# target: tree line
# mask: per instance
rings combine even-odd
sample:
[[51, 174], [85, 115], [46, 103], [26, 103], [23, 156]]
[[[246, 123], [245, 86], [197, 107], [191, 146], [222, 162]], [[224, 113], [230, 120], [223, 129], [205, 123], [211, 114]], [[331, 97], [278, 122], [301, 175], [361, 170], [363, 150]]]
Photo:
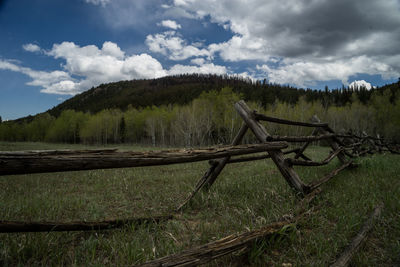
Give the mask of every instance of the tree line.
[[[184, 75], [169, 76], [156, 79], [123, 81], [99, 85], [69, 99], [48, 111], [53, 116], [58, 117], [62, 111], [69, 109], [77, 111], [96, 113], [106, 109], [117, 109], [126, 110], [130, 104], [133, 108], [145, 108], [152, 105], [159, 106], [172, 104], [183, 105], [187, 105], [200, 96], [204, 92], [208, 92], [212, 90], [219, 90], [225, 87], [231, 87], [232, 91], [243, 96], [246, 101], [250, 101], [257, 102], [265, 108], [269, 105], [273, 104], [277, 101], [293, 104], [297, 103], [301, 97], [305, 97], [308, 102], [320, 100], [324, 106], [343, 106], [351, 102], [353, 93], [355, 93], [362, 103], [368, 103], [373, 92], [381, 89], [351, 88], [345, 87], [333, 89], [325, 88], [325, 90], [300, 89], [285, 85], [270, 83], [266, 79], [254, 81], [250, 79], [238, 76], [205, 74], [188, 74]], [[33, 117], [25, 119], [33, 119]]]
[[[138, 107], [129, 106], [124, 110], [116, 108], [107, 108], [95, 113], [72, 110], [63, 110], [57, 118], [48, 112], [37, 115], [30, 120], [23, 120], [4, 122], [0, 123], [0, 141], [43, 141], [50, 142], [96, 144], [125, 143], [133, 143], [150, 144], [154, 146], [204, 146], [230, 143], [238, 131], [242, 123], [241, 119], [234, 109], [233, 104], [242, 98], [246, 99], [244, 94], [236, 92], [230, 87], [223, 87], [222, 89], [203, 92], [188, 104], [183, 105], [173, 104], [156, 106]], [[359, 93], [353, 92], [345, 105], [333, 105], [332, 91], [324, 98], [311, 99], [304, 95], [299, 97], [297, 101], [287, 102], [275, 98], [273, 102], [264, 103], [265, 99], [260, 96], [259, 101], [246, 101], [250, 106], [259, 112], [276, 117], [299, 121], [309, 121], [313, 114], [317, 114], [322, 121], [329, 123], [331, 127], [338, 131], [351, 129], [357, 133], [364, 131], [375, 135], [377, 134], [400, 142], [400, 97], [397, 93], [399, 87], [397, 83], [380, 90], [371, 91], [367, 101]], [[267, 123], [266, 128], [273, 135], [310, 135], [310, 129], [302, 127], [296, 127]], [[245, 142], [255, 141], [251, 135], [246, 135]]]

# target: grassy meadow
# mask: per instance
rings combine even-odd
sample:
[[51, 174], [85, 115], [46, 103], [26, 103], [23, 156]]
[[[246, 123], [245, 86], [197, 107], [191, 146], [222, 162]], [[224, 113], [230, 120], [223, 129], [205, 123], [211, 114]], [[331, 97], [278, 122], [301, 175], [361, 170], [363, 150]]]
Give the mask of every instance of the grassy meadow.
[[[275, 221], [289, 212], [299, 201], [271, 160], [262, 160], [227, 165], [209, 192], [200, 192], [182, 212], [176, 213], [174, 219], [165, 222], [140, 226], [130, 225], [117, 229], [101, 231], [89, 231], [0, 234], [0, 266], [31, 265], [67, 265], [90, 266], [109, 265], [124, 266], [137, 264], [209, 242], [231, 234], [258, 228]], [[354, 237], [377, 203], [383, 202], [385, 206], [381, 217], [351, 263], [355, 266], [400, 266], [400, 156], [387, 153], [358, 158], [359, 168], [345, 170], [322, 186], [323, 191], [311, 204], [315, 209], [311, 215], [302, 219], [279, 236], [256, 244], [249, 251], [235, 253], [208, 264], [212, 266], [281, 266], [289, 263], [295, 266], [328, 266]], [[6, 176], [0, 176], [0, 220], [37, 221], [91, 221], [162, 215], [173, 213], [175, 208], [182, 202], [208, 167], [208, 162], [163, 166]], [[0, 150], [75, 149], [89, 148], [87, 146], [38, 143], [14, 143], [0, 142]], [[339, 166], [336, 158], [331, 164], [321, 167], [295, 167], [296, 171], [305, 182], [311, 182]], [[330, 150], [325, 147], [311, 147], [305, 154], [315, 159], [324, 159]], [[129, 150], [143, 150], [152, 148], [122, 145], [118, 149]]]

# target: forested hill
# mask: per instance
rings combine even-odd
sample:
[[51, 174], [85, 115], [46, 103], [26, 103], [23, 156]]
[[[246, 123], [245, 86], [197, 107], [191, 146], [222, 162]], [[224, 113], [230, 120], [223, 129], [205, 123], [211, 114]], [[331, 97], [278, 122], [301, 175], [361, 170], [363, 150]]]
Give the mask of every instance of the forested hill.
[[184, 105], [189, 103], [203, 92], [207, 92], [211, 90], [219, 90], [225, 87], [231, 87], [234, 92], [242, 94], [246, 100], [253, 100], [262, 99], [267, 102], [274, 101], [276, 97], [282, 101], [296, 102], [298, 96], [304, 94], [305, 90], [300, 90], [290, 87], [257, 82], [255, 83], [248, 79], [239, 77], [212, 75], [191, 74], [191, 75], [170, 76], [156, 79], [140, 80], [123, 81], [105, 84], [98, 86], [73, 97], [48, 111], [52, 116], [58, 116], [63, 110], [72, 109], [78, 111], [90, 112], [94, 113], [109, 108], [118, 108], [124, 110], [130, 105], [135, 108], [151, 106], [158, 106], [172, 104]]
[[[351, 97], [354, 90], [343, 88], [331, 90], [323, 90], [299, 89], [292, 87], [268, 83], [266, 80], [262, 81], [253, 82], [249, 79], [233, 76], [206, 75], [192, 74], [188, 75], [170, 76], [156, 79], [124, 81], [104, 84], [84, 92], [69, 99], [48, 111], [53, 116], [58, 117], [63, 110], [72, 110], [95, 113], [105, 109], [116, 108], [124, 110], [130, 105], [135, 108], [151, 106], [158, 106], [172, 104], [184, 105], [189, 103], [203, 92], [207, 92], [211, 90], [219, 90], [225, 87], [230, 87], [236, 93], [240, 93], [245, 100], [258, 102], [263, 106], [274, 103], [276, 100], [292, 104], [296, 103], [300, 96], [305, 96], [307, 101], [311, 102], [316, 100], [320, 100], [326, 105], [342, 106], [351, 101]], [[372, 91], [361, 88], [355, 91], [361, 102], [366, 103], [370, 98]]]

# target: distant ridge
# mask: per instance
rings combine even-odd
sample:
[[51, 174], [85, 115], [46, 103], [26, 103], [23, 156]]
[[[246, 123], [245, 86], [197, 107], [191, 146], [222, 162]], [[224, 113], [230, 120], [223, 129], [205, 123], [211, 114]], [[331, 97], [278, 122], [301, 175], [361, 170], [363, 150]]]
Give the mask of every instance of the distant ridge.
[[[251, 79], [236, 76], [208, 74], [186, 74], [182, 75], [170, 76], [155, 79], [147, 79], [115, 82], [100, 85], [90, 89], [69, 99], [47, 111], [50, 115], [58, 117], [63, 110], [72, 110], [95, 113], [105, 109], [117, 108], [125, 111], [129, 106], [136, 108], [141, 108], [149, 106], [174, 105], [183, 105], [189, 103], [203, 92], [214, 90], [218, 91], [225, 87], [230, 87], [235, 93], [240, 93], [246, 101], [254, 101], [259, 103], [263, 106], [271, 104], [278, 100], [278, 101], [295, 104], [302, 95], [310, 102], [320, 100], [328, 105], [342, 106], [351, 101], [352, 93], [356, 93], [361, 102], [367, 103], [374, 91], [382, 91], [389, 87], [394, 95], [399, 91], [399, 83], [395, 83], [376, 88], [369, 90], [365, 88], [353, 88], [343, 87], [338, 89], [328, 90], [323, 90], [301, 89], [285, 85], [274, 84], [268, 83], [265, 79], [262, 81], [252, 81]], [[35, 116], [30, 116], [18, 119], [15, 121], [31, 121]]]
[[[63, 110], [70, 109], [87, 112], [97, 112], [103, 109], [112, 108], [126, 109], [130, 105], [136, 108], [156, 105], [156, 106], [172, 104], [184, 105], [188, 103], [197, 97], [203, 92], [213, 90], [219, 90], [224, 87], [229, 86], [236, 92], [242, 93], [247, 99], [260, 99], [261, 87], [266, 87], [267, 83], [253, 82], [249, 79], [235, 76], [206, 74], [186, 74], [188, 75], [169, 76], [156, 79], [123, 81], [103, 84], [75, 96], [69, 99], [48, 111], [52, 116], [58, 116]], [[280, 89], [275, 96], [286, 95], [290, 89], [292, 95], [297, 89], [288, 86], [284, 86], [268, 84], [268, 88]]]

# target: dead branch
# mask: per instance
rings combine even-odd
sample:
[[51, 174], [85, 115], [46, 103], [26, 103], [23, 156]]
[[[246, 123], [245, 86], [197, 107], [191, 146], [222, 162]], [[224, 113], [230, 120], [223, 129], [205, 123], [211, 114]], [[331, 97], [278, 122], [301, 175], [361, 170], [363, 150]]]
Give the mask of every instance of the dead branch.
[[292, 221], [278, 221], [280, 222], [273, 223], [260, 229], [255, 230], [238, 234], [233, 234], [213, 242], [190, 249], [182, 251], [182, 252], [164, 257], [151, 261], [145, 263], [139, 266], [153, 267], [158, 266], [195, 266], [206, 263], [218, 258], [242, 249], [246, 249], [252, 245], [254, 241], [261, 238], [265, 238], [279, 232], [283, 227], [292, 223]]
[[383, 209], [384, 205], [383, 202], [375, 207], [373, 212], [372, 212], [363, 226], [356, 236], [352, 241], [350, 244], [342, 253], [331, 267], [343, 267], [348, 265], [350, 260], [353, 256], [358, 250], [359, 249], [362, 242], [366, 237], [368, 233], [374, 225], [374, 221], [379, 217]]

